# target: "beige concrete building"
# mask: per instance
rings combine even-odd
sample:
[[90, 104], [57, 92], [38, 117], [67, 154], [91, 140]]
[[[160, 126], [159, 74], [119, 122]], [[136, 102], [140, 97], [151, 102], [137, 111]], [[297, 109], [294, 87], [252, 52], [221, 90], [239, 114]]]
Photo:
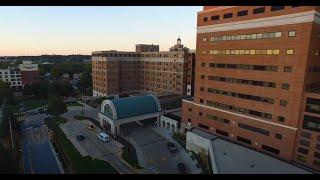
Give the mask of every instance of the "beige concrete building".
[[93, 96], [117, 96], [134, 92], [149, 92], [162, 95], [165, 94], [175, 94], [183, 96], [186, 95], [187, 87], [187, 73], [188, 67], [189, 49], [185, 47], [181, 44], [181, 39], [179, 38], [176, 45], [172, 46], [169, 51], [158, 51], [158, 46], [154, 45], [139, 45], [135, 47], [138, 52], [108, 51], [97, 51], [92, 53], [92, 67], [93, 89]]

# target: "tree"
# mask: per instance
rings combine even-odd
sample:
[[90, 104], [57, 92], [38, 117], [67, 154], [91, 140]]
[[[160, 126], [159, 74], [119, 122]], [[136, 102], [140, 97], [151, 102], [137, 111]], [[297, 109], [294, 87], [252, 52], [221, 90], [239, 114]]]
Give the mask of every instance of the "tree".
[[61, 72], [59, 70], [57, 66], [53, 66], [55, 67], [52, 67], [51, 72], [51, 78], [54, 79], [58, 79], [58, 77], [59, 77]]
[[79, 89], [82, 93], [86, 94], [91, 92], [92, 86], [92, 80], [91, 71], [86, 71], [82, 73], [79, 83], [78, 82]]
[[64, 103], [62, 98], [59, 96], [49, 96], [48, 101], [48, 112], [53, 115], [59, 115], [67, 111], [67, 107], [65, 103]]

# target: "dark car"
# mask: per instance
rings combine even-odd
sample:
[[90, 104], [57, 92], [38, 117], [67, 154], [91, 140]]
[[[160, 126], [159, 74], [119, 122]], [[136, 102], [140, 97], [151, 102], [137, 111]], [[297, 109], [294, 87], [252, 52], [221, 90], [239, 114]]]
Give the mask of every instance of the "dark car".
[[167, 146], [170, 152], [174, 152], [178, 150], [177, 149], [174, 143], [170, 142], [167, 142]]
[[179, 174], [186, 174], [186, 169], [184, 163], [178, 163], [178, 168]]
[[86, 139], [85, 138], [83, 135], [77, 135], [76, 137], [78, 141], [82, 141]]

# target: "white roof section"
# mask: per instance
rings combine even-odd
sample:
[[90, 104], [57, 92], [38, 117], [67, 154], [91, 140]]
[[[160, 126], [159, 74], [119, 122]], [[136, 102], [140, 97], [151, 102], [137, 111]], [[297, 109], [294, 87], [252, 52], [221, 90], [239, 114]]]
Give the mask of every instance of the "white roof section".
[[292, 165], [290, 164], [272, 157], [258, 152], [236, 144], [220, 139], [217, 139], [212, 142], [216, 163], [218, 166], [218, 172], [225, 174], [235, 173], [248, 174], [246, 173], [255, 174], [265, 174], [263, 173], [270, 174], [310, 174], [310, 172]]
[[295, 166], [291, 164], [273, 157], [251, 149], [222, 139], [212, 134], [206, 132], [195, 128], [191, 130], [191, 131], [211, 141], [214, 157], [215, 163], [219, 174], [311, 174], [311, 172]]

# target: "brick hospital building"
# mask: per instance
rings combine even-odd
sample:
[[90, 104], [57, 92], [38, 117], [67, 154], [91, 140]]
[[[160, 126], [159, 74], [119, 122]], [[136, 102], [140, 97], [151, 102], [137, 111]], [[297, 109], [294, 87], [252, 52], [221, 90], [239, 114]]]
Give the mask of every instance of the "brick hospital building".
[[263, 152], [288, 161], [294, 161], [320, 171], [320, 61], [319, 57], [320, 45], [320, 8], [315, 6], [205, 6], [197, 16], [197, 33], [194, 99], [184, 99], [182, 107], [182, 121], [187, 129], [195, 127]]
[[[175, 94], [183, 96], [187, 95], [187, 82], [188, 76], [193, 74], [188, 74], [188, 67], [192, 67], [191, 63], [194, 62], [193, 57], [189, 52], [189, 49], [183, 46], [179, 37], [177, 43], [167, 51], [159, 51], [159, 45], [152, 45], [140, 44], [136, 45], [136, 52], [110, 51], [97, 51], [92, 53], [92, 68], [93, 90], [93, 96], [118, 96], [122, 94], [131, 93], [135, 91], [140, 91], [149, 92], [162, 95], [167, 94]], [[188, 86], [191, 95], [191, 87]], [[190, 80], [188, 85], [191, 83]]]

